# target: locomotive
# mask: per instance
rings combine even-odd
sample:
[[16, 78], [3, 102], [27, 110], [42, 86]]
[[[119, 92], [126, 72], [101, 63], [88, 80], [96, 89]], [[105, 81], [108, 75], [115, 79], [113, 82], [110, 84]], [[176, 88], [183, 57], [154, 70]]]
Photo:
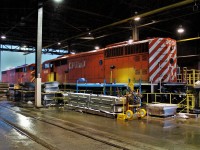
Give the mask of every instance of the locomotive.
[[7, 69], [9, 70], [2, 71], [2, 82], [7, 82], [12, 84], [16, 84], [28, 82], [34, 82], [35, 76], [35, 64], [28, 64], [30, 65], [25, 64], [25, 65], [14, 67], [16, 68]]
[[57, 81], [61, 83], [76, 83], [77, 79], [82, 78], [86, 78], [88, 83], [102, 83], [106, 80], [106, 83], [127, 83], [130, 79], [134, 82], [138, 82], [140, 80], [147, 83], [157, 83], [161, 80], [164, 82], [176, 82], [177, 78], [176, 77], [177, 62], [176, 49], [176, 41], [172, 39], [168, 38], [155, 38], [151, 39], [129, 43], [128, 41], [109, 45], [105, 48], [97, 50], [75, 54], [65, 55], [55, 59], [51, 60], [45, 61], [42, 66], [42, 82]]
[[[145, 40], [132, 42], [126, 41], [109, 45], [104, 48], [96, 50], [74, 54], [70, 54], [64, 55], [54, 59], [48, 60], [42, 63], [42, 70], [41, 72], [42, 82], [58, 81], [60, 83], [76, 83], [79, 78], [86, 78], [88, 83], [126, 83], [130, 80], [134, 82], [139, 82], [140, 80], [145, 83], [159, 83], [162, 79], [162, 82], [177, 82], [177, 65], [176, 42], [174, 39], [168, 38], [153, 38]], [[2, 72], [2, 81], [11, 83], [32, 82], [33, 78], [34, 64], [23, 66], [8, 70]]]

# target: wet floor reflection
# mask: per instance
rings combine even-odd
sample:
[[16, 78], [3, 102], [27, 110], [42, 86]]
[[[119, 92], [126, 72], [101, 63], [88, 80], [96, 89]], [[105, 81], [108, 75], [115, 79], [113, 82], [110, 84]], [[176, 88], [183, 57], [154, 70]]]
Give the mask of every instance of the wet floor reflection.
[[37, 150], [47, 150], [44, 147], [36, 143], [35, 142], [24, 135], [18, 132], [10, 126], [4, 122], [3, 123], [0, 119], [0, 150], [30, 150], [28, 149]]
[[[174, 117], [165, 118], [151, 117], [149, 116], [143, 119], [137, 119], [130, 121], [125, 121], [114, 119], [104, 117], [85, 113], [79, 111], [79, 112], [63, 109], [65, 108], [43, 108], [39, 110], [38, 109], [30, 108], [29, 111], [32, 111], [40, 117], [49, 116], [62, 120], [75, 123], [83, 127], [89, 128], [101, 131], [117, 138], [119, 138], [131, 143], [136, 141], [142, 143], [153, 146], [166, 149], [185, 150], [192, 150], [192, 149], [196, 150], [200, 148], [200, 118], [193, 119], [195, 118], [190, 119], [172, 118]], [[22, 117], [18, 116], [17, 118], [12, 118], [17, 120], [21, 126], [28, 128], [33, 128], [30, 126], [36, 123], [25, 116]], [[45, 131], [45, 126], [40, 125], [40, 130], [42, 127]], [[35, 130], [38, 130], [37, 126], [33, 126]], [[44, 134], [49, 134], [49, 136], [52, 136], [51, 133], [46, 133]], [[21, 109], [19, 110], [23, 112], [25, 110]]]

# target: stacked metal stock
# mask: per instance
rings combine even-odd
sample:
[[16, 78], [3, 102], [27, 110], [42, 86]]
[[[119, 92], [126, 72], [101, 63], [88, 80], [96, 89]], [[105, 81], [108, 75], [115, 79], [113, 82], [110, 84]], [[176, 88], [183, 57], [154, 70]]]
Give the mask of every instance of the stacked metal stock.
[[9, 84], [7, 83], [0, 82], [0, 99], [6, 99], [8, 94], [9, 86]]
[[57, 82], [46, 82], [45, 84], [44, 82], [44, 87], [43, 92], [44, 92], [42, 96], [43, 100], [42, 103], [44, 106], [55, 105], [56, 103], [54, 98], [55, 98], [57, 92], [59, 92], [59, 83]]

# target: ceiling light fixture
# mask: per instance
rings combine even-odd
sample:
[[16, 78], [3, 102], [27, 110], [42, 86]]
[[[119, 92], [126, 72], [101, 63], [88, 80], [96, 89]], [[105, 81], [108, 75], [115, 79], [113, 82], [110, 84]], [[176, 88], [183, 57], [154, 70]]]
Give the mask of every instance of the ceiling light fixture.
[[134, 20], [136, 21], [138, 21], [142, 18], [138, 17], [135, 17]]
[[59, 42], [56, 44], [61, 45], [61, 43]]
[[75, 52], [71, 52], [71, 54], [77, 54]]
[[95, 50], [97, 50], [101, 48], [99, 46], [95, 46]]
[[177, 32], [181, 34], [182, 33], [185, 31], [183, 27], [182, 26], [181, 24], [177, 30]]
[[59, 3], [63, 1], [64, 0], [53, 0], [58, 3]]
[[6, 36], [5, 35], [1, 35], [1, 39], [6, 39]]
[[141, 19], [138, 15], [137, 17], [138, 14], [138, 12], [135, 12], [135, 14], [136, 18], [135, 16], [134, 19], [135, 21], [139, 21]]
[[132, 44], [133, 43], [133, 39], [131, 35], [128, 41], [128, 44]]

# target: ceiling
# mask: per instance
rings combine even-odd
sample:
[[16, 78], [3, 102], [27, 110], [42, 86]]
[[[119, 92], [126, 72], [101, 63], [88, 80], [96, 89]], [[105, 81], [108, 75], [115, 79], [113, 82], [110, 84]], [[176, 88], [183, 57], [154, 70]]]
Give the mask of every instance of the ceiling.
[[[129, 0], [64, 0], [60, 3], [56, 3], [52, 0], [43, 0], [43, 46], [45, 48], [72, 50], [79, 52], [93, 50], [95, 46], [105, 47], [106, 45], [127, 40], [132, 36], [132, 27], [136, 24], [139, 28], [139, 38], [140, 40], [152, 37], [170, 37], [177, 40], [181, 38], [191, 38], [199, 36], [200, 30], [200, 24], [198, 20], [200, 17], [199, 9], [200, 5], [200, 0]], [[6, 35], [6, 39], [0, 39], [0, 44], [6, 44], [23, 45], [25, 44], [30, 47], [36, 47], [37, 43], [37, 24], [38, 0], [1, 0], [0, 11], [0, 35]], [[184, 27], [186, 32], [181, 35], [176, 32], [177, 28], [181, 25]], [[132, 17], [136, 16], [141, 14], [141, 20], [136, 23]], [[189, 2], [181, 6], [174, 5], [181, 2]], [[166, 6], [172, 6], [176, 6], [172, 8], [171, 7], [167, 8]], [[60, 45], [56, 44], [60, 41]], [[152, 11], [157, 9], [157, 12]]]

